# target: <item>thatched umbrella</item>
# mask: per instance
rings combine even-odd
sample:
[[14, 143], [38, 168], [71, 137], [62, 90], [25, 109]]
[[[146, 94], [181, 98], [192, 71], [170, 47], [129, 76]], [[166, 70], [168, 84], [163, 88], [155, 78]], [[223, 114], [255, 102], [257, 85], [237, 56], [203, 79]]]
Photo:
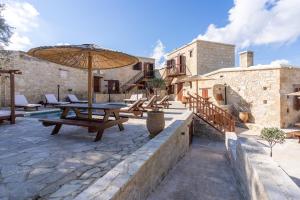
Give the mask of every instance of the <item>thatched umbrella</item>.
[[[115, 51], [101, 48], [93, 44], [84, 44], [82, 45], [74, 45], [52, 46], [46, 46], [42, 47], [34, 48], [28, 51], [29, 55], [63, 65], [76, 68], [84, 69], [88, 69], [88, 103], [90, 109], [92, 105], [93, 88], [92, 71], [96, 69], [108, 69], [121, 67], [129, 65], [135, 64], [139, 61], [136, 57], [120, 52]], [[91, 118], [91, 110], [89, 109], [89, 118]]]

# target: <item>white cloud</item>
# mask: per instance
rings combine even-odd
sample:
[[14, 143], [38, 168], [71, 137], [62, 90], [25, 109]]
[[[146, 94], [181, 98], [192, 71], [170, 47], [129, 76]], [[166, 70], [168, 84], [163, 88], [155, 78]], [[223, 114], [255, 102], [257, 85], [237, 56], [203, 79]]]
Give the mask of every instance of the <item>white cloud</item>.
[[60, 46], [71, 45], [69, 43], [57, 43], [56, 46]]
[[283, 65], [289, 65], [290, 64], [288, 60], [284, 59], [277, 59], [279, 60], [275, 60], [270, 63], [270, 65], [274, 66]]
[[38, 21], [39, 12], [36, 9], [33, 5], [27, 2], [8, 1], [10, 2], [5, 3], [5, 10], [3, 10], [3, 16], [8, 24], [15, 29], [13, 29], [13, 34], [10, 40], [10, 44], [6, 47], [4, 47], [5, 49], [14, 50], [23, 50], [32, 45], [31, 41], [28, 35], [31, 31], [39, 26]]
[[295, 41], [300, 35], [300, 25], [299, 21], [300, 17], [300, 0], [235, 0], [234, 5], [229, 11], [229, 15], [228, 17], [229, 23], [223, 27], [217, 27], [214, 24], [210, 24], [205, 34], [197, 36], [197, 39], [201, 39], [236, 44], [238, 48], [244, 48], [253, 45], [259, 45], [275, 43], [286, 43]]
[[165, 54], [166, 56], [165, 48], [164, 44], [160, 41], [162, 40], [157, 40], [156, 44], [151, 55], [151, 57], [155, 59], [156, 62], [155, 63], [156, 68], [162, 68], [165, 62]]

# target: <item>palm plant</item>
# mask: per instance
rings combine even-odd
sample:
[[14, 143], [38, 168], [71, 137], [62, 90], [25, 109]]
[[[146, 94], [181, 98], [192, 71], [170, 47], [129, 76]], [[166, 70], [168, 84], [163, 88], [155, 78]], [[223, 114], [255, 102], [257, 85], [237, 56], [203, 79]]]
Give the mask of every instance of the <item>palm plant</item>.
[[[160, 91], [160, 90], [165, 88], [165, 81], [163, 79], [159, 78], [154, 78], [148, 82], [148, 87], [149, 87], [153, 90], [155, 95], [157, 96], [158, 95], [158, 91]], [[159, 110], [157, 103], [155, 101], [154, 107], [155, 108], [152, 110], [157, 111]]]

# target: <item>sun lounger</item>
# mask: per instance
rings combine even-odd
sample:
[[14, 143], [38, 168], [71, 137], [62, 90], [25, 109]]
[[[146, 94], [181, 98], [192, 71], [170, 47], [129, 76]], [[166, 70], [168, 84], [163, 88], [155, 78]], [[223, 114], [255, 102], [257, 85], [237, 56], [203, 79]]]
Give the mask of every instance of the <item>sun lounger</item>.
[[127, 103], [131, 103], [137, 101], [139, 99], [143, 98], [143, 94], [132, 94], [130, 98], [128, 99], [124, 99], [124, 102]]
[[142, 106], [143, 104], [146, 100], [145, 98], [141, 98], [141, 99], [136, 100], [133, 104], [129, 105], [126, 107], [124, 107], [120, 109], [120, 113], [132, 113], [136, 116], [139, 116], [139, 114], [142, 118], [144, 109]]
[[169, 108], [170, 103], [169, 102], [169, 96], [167, 95], [165, 96], [161, 99], [161, 100], [157, 102], [157, 104], [159, 107], [168, 108]]
[[69, 102], [65, 102], [59, 101], [57, 100], [54, 94], [45, 94], [46, 101], [45, 106], [46, 107], [48, 105], [53, 105], [51, 106], [60, 105], [69, 104]]
[[25, 110], [33, 108], [37, 110], [39, 110], [37, 109], [43, 105], [40, 104], [32, 104], [28, 103], [28, 102], [25, 96], [23, 95], [16, 95], [15, 98], [15, 106], [18, 108], [24, 108]]
[[[5, 120], [11, 121], [12, 120], [11, 115], [11, 111], [0, 110], [0, 124]], [[23, 113], [19, 112], [15, 112], [15, 117], [23, 117], [24, 115]]]
[[153, 108], [155, 103], [157, 99], [157, 97], [158, 96], [154, 95], [148, 100], [150, 101], [143, 102], [145, 103], [141, 106], [145, 109], [150, 108]]
[[88, 103], [88, 101], [84, 100], [79, 100], [76, 95], [70, 94], [68, 94], [68, 98], [71, 103]]

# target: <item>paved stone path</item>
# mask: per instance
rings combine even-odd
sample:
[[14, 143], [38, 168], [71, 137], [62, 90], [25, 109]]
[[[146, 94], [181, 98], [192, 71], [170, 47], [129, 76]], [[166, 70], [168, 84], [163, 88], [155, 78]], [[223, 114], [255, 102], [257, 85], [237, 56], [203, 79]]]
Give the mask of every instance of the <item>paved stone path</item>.
[[189, 152], [185, 156], [169, 173], [163, 181], [149, 197], [148, 200], [213, 200], [211, 199], [220, 200], [218, 199], [227, 200], [237, 200], [241, 199], [236, 185], [233, 173], [225, 156], [225, 149], [224, 142], [218, 142], [200, 138], [194, 138], [193, 143]]
[[[30, 118], [19, 118], [15, 125], [1, 124], [0, 127], [0, 200], [46, 199], [54, 200], [68, 199], [72, 199], [129, 155], [149, 141], [148, 134], [146, 127], [146, 117], [139, 119], [130, 119], [125, 125], [125, 130], [120, 132], [116, 126], [105, 130], [102, 140], [98, 142], [92, 142], [96, 133], [88, 133], [86, 129], [72, 126], [63, 126], [60, 133], [55, 136], [51, 136], [50, 134], [53, 127], [43, 127], [41, 123], [36, 119]], [[171, 120], [173, 116], [181, 114], [181, 110], [171, 109], [166, 111], [166, 126]]]

